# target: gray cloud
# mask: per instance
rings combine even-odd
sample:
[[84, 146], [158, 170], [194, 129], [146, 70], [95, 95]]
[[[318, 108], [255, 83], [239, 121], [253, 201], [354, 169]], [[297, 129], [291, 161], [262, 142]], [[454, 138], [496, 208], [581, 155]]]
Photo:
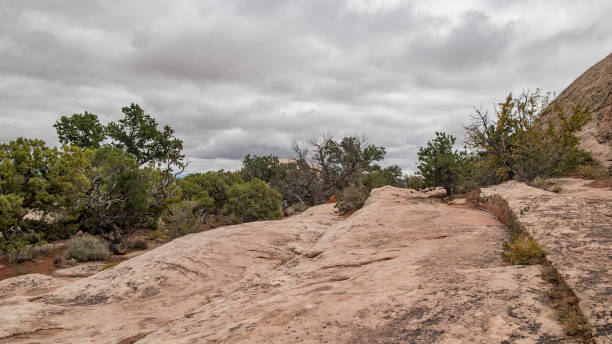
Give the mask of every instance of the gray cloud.
[[327, 133], [341, 135], [366, 134], [372, 143], [387, 146], [385, 165], [395, 163], [414, 171], [417, 149], [441, 129], [462, 138], [462, 127], [474, 105], [488, 105], [502, 99], [509, 92], [538, 87], [558, 93], [589, 66], [609, 53], [612, 45], [612, 6], [606, 1], [577, 2], [513, 1], [473, 1], [468, 5], [454, 1], [406, 2], [392, 0], [300, 1], [263, 0], [205, 1], [48, 1], [15, 0], [5, 2], [0, 10], [0, 141], [14, 140], [17, 136], [40, 137], [55, 145], [55, 133], [51, 125], [60, 116], [86, 110], [99, 114], [104, 122], [120, 118], [120, 108], [134, 101], [156, 116], [161, 123], [171, 125], [183, 140], [191, 163], [189, 171], [237, 167], [246, 153], [291, 155], [291, 144]]

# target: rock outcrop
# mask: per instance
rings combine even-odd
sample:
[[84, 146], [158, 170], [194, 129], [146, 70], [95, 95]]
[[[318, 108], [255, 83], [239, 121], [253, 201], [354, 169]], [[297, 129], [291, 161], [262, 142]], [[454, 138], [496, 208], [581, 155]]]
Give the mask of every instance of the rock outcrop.
[[587, 151], [591, 152], [592, 156], [604, 166], [612, 166], [612, 53], [605, 58], [587, 70], [563, 91], [559, 95], [550, 105], [550, 110], [544, 117], [555, 118], [553, 110], [558, 106], [562, 106], [567, 115], [577, 103], [588, 107], [591, 112], [591, 120], [583, 128], [579, 134], [580, 142], [579, 147]]
[[546, 294], [551, 286], [542, 279], [539, 266], [508, 266], [499, 259], [502, 243], [508, 236], [506, 228], [489, 213], [464, 206], [448, 206], [413, 190], [386, 187], [375, 189], [364, 207], [346, 220], [335, 215], [331, 204], [319, 205], [286, 220], [251, 223], [221, 228], [180, 238], [117, 266], [67, 284], [55, 283], [53, 278], [39, 276], [41, 285], [58, 288], [28, 297], [28, 288], [15, 287], [13, 292], [0, 297], [0, 343], [382, 343], [573, 343], [574, 339], [566, 337]]
[[561, 275], [567, 284], [581, 300], [579, 305], [591, 325], [596, 342], [601, 343], [612, 343], [612, 189], [586, 187], [589, 181], [566, 178], [556, 180], [562, 187], [562, 191], [558, 194], [529, 186], [525, 184], [513, 181], [487, 188], [482, 190], [482, 203], [504, 221], [518, 221], [519, 225], [548, 250], [547, 258]]

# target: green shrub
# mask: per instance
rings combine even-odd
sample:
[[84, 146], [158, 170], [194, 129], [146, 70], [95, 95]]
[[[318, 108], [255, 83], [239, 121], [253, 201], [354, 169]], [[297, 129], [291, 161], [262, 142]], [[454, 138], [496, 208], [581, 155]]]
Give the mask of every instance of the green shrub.
[[286, 216], [291, 216], [299, 213], [302, 212], [308, 208], [306, 204], [302, 202], [298, 202], [284, 209], [283, 211]]
[[502, 258], [512, 265], [530, 265], [539, 263], [545, 257], [546, 253], [544, 249], [533, 239], [526, 235], [520, 235], [509, 242], [504, 243], [504, 250], [502, 253]]
[[473, 121], [466, 128], [466, 141], [474, 150], [474, 165], [481, 182], [486, 184], [502, 182], [509, 179], [530, 180], [538, 176], [548, 177], [553, 176], [566, 175], [580, 165], [591, 160], [590, 154], [578, 148], [579, 141], [576, 134], [589, 120], [589, 110], [578, 105], [568, 109], [550, 106], [550, 94], [542, 95], [540, 91], [526, 92], [516, 98], [511, 94], [495, 108], [493, 117], [485, 110], [477, 109], [472, 117]]
[[202, 231], [204, 225], [206, 221], [206, 216], [202, 210], [197, 209], [199, 202], [192, 200], [183, 200], [170, 206], [162, 218], [164, 223], [164, 226], [171, 237], [174, 238], [180, 237], [185, 235]]
[[221, 211], [228, 198], [227, 194], [232, 185], [237, 184], [242, 182], [241, 175], [235, 172], [221, 171], [211, 171], [204, 173], [196, 173], [188, 175], [176, 181], [181, 191], [181, 198], [185, 200], [196, 200], [198, 203], [196, 208], [210, 214], [215, 214]]
[[141, 167], [132, 155], [113, 147], [106, 146], [97, 150], [92, 157], [93, 172], [91, 177], [92, 181], [92, 187], [83, 201], [88, 206], [82, 217], [82, 225], [88, 233], [101, 235], [115, 244], [119, 244], [137, 228], [149, 227], [159, 218], [164, 201], [164, 194], [170, 190], [159, 188], [162, 171], [148, 167]]
[[43, 234], [41, 233], [30, 232], [26, 233], [19, 231], [11, 236], [11, 241], [6, 241], [2, 243], [2, 246], [6, 252], [10, 263], [17, 263], [33, 259], [37, 255], [46, 253], [45, 246], [46, 242], [43, 238]]
[[280, 219], [282, 216], [281, 202], [282, 196], [271, 188], [264, 182], [255, 178], [250, 181], [245, 183], [233, 185], [228, 192], [228, 199], [223, 209], [223, 213], [232, 219], [232, 222], [237, 223], [264, 220]]
[[73, 237], [68, 241], [67, 248], [67, 256], [70, 258], [74, 258], [80, 261], [101, 260], [108, 258], [111, 254], [108, 243], [98, 237], [86, 234], [84, 235], [78, 235]]
[[424, 182], [422, 177], [418, 175], [408, 175], [410, 176], [406, 176], [403, 182], [404, 186], [407, 188], [416, 190], [420, 190], [425, 187], [424, 186]]
[[34, 249], [32, 245], [19, 243], [18, 244], [9, 246], [7, 249], [7, 255], [9, 263], [17, 263], [33, 259], [35, 255]]
[[403, 181], [403, 173], [399, 165], [393, 165], [383, 169], [378, 166], [374, 166], [372, 171], [371, 171], [364, 176], [363, 184], [370, 189], [377, 188], [387, 185], [389, 185], [397, 187], [401, 185]]
[[466, 151], [453, 150], [456, 138], [445, 133], [436, 132], [436, 137], [428, 142], [426, 147], [421, 147], [418, 152], [418, 170], [423, 179], [423, 186], [428, 187], [440, 186], [444, 188], [448, 197], [452, 194], [466, 177], [469, 166]]
[[369, 195], [368, 189], [364, 187], [360, 187], [356, 185], [351, 185], [343, 190], [342, 193], [336, 196], [336, 200], [335, 208], [338, 209], [339, 213], [343, 214], [360, 209], [363, 206]]

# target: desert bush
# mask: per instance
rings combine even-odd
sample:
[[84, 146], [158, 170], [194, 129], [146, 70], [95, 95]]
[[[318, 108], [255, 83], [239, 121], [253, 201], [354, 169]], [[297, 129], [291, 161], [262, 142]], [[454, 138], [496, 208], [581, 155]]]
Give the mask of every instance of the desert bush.
[[385, 154], [385, 147], [368, 144], [367, 138], [354, 136], [344, 137], [339, 141], [329, 135], [325, 135], [316, 140], [311, 140], [309, 147], [295, 145], [297, 171], [310, 171], [310, 174], [302, 174], [308, 184], [308, 195], [302, 200], [308, 203], [311, 199], [313, 204], [325, 203], [330, 196], [339, 192], [353, 183], [363, 184], [363, 179], [365, 175], [379, 169], [377, 163], [383, 159]]
[[542, 177], [538, 176], [531, 181], [527, 183], [528, 185], [548, 191], [550, 191], [556, 193], [560, 193], [563, 189], [561, 184], [546, 179]]
[[298, 202], [284, 209], [283, 210], [285, 216], [291, 216], [299, 213], [302, 212], [308, 208], [306, 204], [302, 202]]
[[422, 177], [418, 175], [410, 175], [406, 176], [403, 182], [404, 187], [416, 190], [420, 190], [425, 187], [424, 186], [424, 182]]
[[504, 243], [504, 248], [502, 254], [502, 258], [512, 265], [529, 265], [536, 264], [542, 261], [546, 254], [545, 250], [537, 242], [527, 235], [521, 234], [515, 237], [509, 242]]
[[381, 187], [387, 185], [396, 186], [394, 187], [402, 186], [403, 178], [403, 173], [401, 169], [398, 165], [393, 165], [383, 169], [378, 166], [374, 166], [370, 172], [366, 173], [363, 179], [363, 184], [370, 189]]
[[7, 254], [8, 261], [11, 263], [17, 263], [33, 259], [35, 255], [35, 251], [33, 245], [25, 243], [21, 241], [13, 245], [9, 245], [6, 250]]
[[544, 178], [540, 176], [536, 176], [530, 183], [527, 183], [531, 186], [542, 189], [547, 190], [547, 189], [549, 185], [548, 181]]
[[101, 260], [108, 258], [111, 254], [108, 243], [102, 239], [98, 237], [86, 234], [82, 235], [77, 235], [71, 238], [68, 242], [66, 255], [70, 258], [74, 258], [80, 261]]
[[165, 228], [170, 237], [175, 238], [180, 237], [185, 235], [202, 231], [203, 227], [206, 222], [206, 214], [201, 210], [197, 208], [199, 202], [191, 200], [182, 200], [182, 201], [169, 205], [168, 209], [162, 217]]
[[248, 182], [237, 184], [231, 187], [228, 192], [228, 199], [223, 209], [223, 213], [227, 216], [231, 218], [233, 223], [238, 223], [263, 220], [270, 220], [282, 218], [282, 212], [281, 205], [282, 195], [272, 189], [264, 182], [255, 178]]
[[611, 170], [605, 168], [601, 166], [593, 165], [582, 165], [577, 167], [574, 173], [577, 176], [583, 178], [595, 180], [602, 180], [607, 178], [611, 176]]
[[[589, 120], [588, 109], [578, 106], [572, 108], [569, 115], [560, 107], [550, 109], [549, 104], [550, 94], [543, 95], [537, 89], [534, 93], [527, 92], [515, 98], [510, 94], [495, 108], [493, 118], [486, 110], [476, 109], [472, 123], [466, 126], [466, 141], [475, 151], [473, 163], [480, 181], [485, 184], [496, 183], [511, 179], [530, 180], [538, 176], [548, 177], [567, 174], [580, 165], [591, 160], [589, 153], [578, 148], [578, 139], [576, 134]], [[553, 116], [542, 116], [549, 111], [553, 111]]]
[[17, 263], [33, 259], [36, 256], [47, 252], [45, 244], [47, 242], [43, 239], [44, 233], [37, 233], [32, 231], [26, 232], [19, 230], [16, 232], [11, 233], [10, 240], [3, 240], [0, 247], [2, 247], [7, 254], [7, 257], [10, 263]]
[[143, 250], [149, 249], [148, 248], [148, 244], [146, 240], [141, 238], [133, 238], [127, 240], [127, 245], [128, 249]]
[[233, 185], [243, 182], [239, 174], [235, 172], [221, 171], [211, 171], [204, 173], [198, 173], [190, 174], [176, 181], [181, 191], [181, 198], [184, 200], [194, 200], [198, 202], [196, 206], [197, 209], [209, 214], [216, 214], [220, 212], [227, 201], [228, 197], [227, 193]]
[[369, 195], [369, 190], [362, 186], [355, 185], [351, 185], [346, 188], [339, 194], [336, 197], [336, 203], [334, 207], [337, 209], [340, 214], [345, 214], [359, 209], [363, 206], [367, 199]]
[[479, 186], [476, 182], [469, 180], [462, 183], [461, 188], [462, 192], [465, 193], [466, 201], [468, 205], [475, 208], [479, 208], [479, 201], [481, 190]]
[[152, 230], [150, 233], [150, 235], [151, 239], [155, 240], [159, 240], [163, 238], [164, 237], [164, 233], [160, 230], [158, 229], [156, 230]]

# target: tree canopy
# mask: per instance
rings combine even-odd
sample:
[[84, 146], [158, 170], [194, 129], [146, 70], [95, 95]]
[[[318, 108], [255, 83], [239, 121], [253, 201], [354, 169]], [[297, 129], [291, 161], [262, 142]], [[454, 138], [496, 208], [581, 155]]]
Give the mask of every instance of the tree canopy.
[[105, 139], [106, 139], [105, 128], [100, 122], [97, 115], [86, 111], [81, 114], [77, 113], [70, 116], [63, 116], [53, 125], [56, 129], [60, 143], [76, 146], [83, 148], [99, 148]]

